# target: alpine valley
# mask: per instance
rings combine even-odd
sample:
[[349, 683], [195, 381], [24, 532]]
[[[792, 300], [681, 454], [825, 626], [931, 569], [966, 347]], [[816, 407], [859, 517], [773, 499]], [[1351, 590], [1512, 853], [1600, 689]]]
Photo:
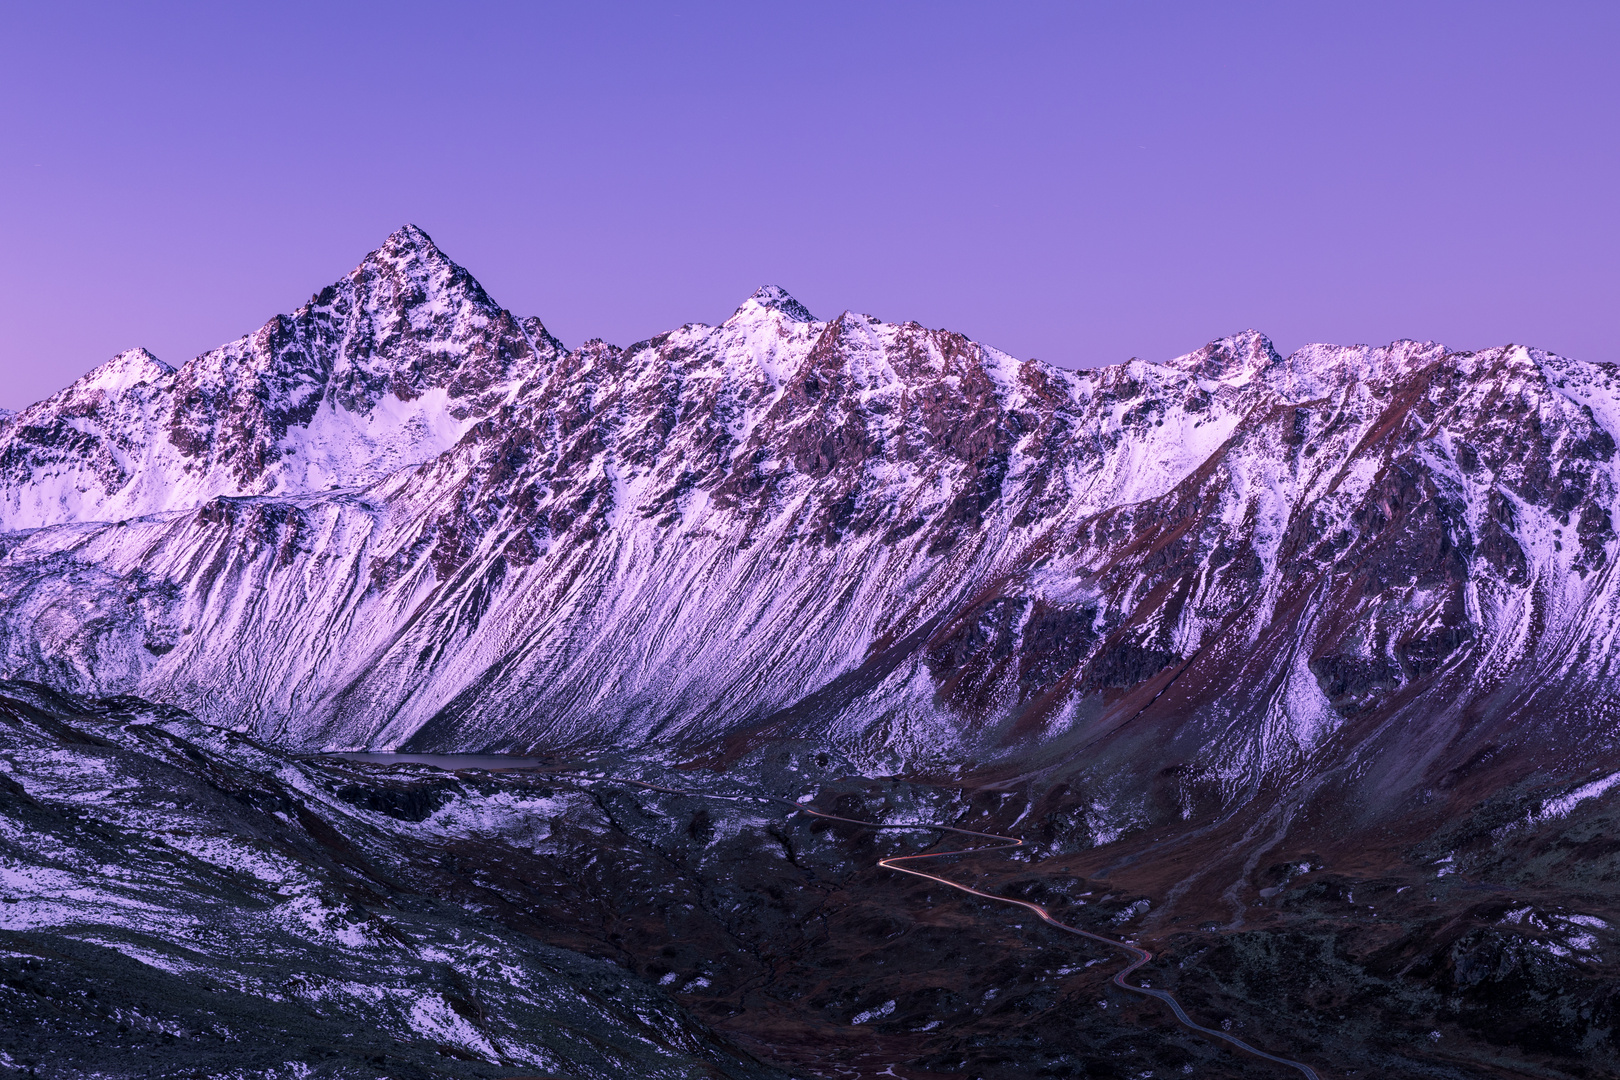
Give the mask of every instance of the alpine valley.
[[[44, 1077], [1210, 1077], [1337, 1076], [1590, 1078], [1620, 1074], [1620, 536], [1620, 369], [1515, 345], [1470, 354], [1431, 343], [1307, 347], [1286, 357], [1250, 330], [1173, 360], [1067, 372], [948, 332], [846, 312], [822, 322], [780, 288], [762, 287], [720, 325], [690, 324], [624, 348], [590, 340], [574, 348], [500, 307], [420, 230], [409, 225], [293, 313], [177, 368], [133, 349], [0, 424], [0, 1070]], [[1056, 932], [994, 896], [1037, 902], [1063, 922], [1152, 950], [1133, 980], [1171, 991], [1194, 1019], [1276, 1055], [1254, 1056], [1181, 1025], [1166, 1005], [1111, 983], [1120, 952]], [[961, 847], [928, 824], [1021, 838], [1025, 846], [926, 864], [980, 896], [877, 865], [877, 859]]]

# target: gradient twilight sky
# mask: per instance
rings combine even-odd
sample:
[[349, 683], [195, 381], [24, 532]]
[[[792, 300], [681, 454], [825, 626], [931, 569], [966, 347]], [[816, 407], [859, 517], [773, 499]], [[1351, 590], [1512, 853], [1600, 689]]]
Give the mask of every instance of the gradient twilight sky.
[[518, 315], [538, 314], [570, 346], [596, 335], [623, 345], [688, 321], [719, 322], [760, 283], [781, 284], [824, 319], [846, 309], [959, 330], [1010, 352], [1073, 366], [1170, 357], [1251, 325], [1288, 350], [1305, 343], [1435, 339], [1463, 349], [1521, 341], [1591, 360], [1620, 361], [1620, 4], [1606, 3], [898, 3], [13, 3], [0, 3], [0, 405], [15, 408], [53, 391], [123, 348], [143, 344], [172, 364], [251, 330], [342, 275], [400, 223], [417, 222]]

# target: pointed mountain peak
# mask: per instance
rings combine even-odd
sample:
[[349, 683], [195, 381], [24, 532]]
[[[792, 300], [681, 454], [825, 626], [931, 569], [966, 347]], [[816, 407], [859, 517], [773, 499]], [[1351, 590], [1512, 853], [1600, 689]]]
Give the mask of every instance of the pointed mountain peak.
[[380, 251], [386, 254], [397, 257], [414, 254], [429, 257], [442, 254], [428, 234], [418, 226], [408, 223], [388, 235]]
[[356, 268], [355, 273], [364, 273], [367, 269], [411, 273], [446, 271], [464, 276], [467, 272], [451, 260], [424, 230], [412, 224], [406, 224], [389, 235], [380, 247], [368, 254]]
[[776, 285], [766, 285], [759, 288], [738, 307], [732, 316], [732, 320], [765, 311], [776, 311], [797, 322], [815, 322], [815, 318], [808, 310], [785, 290]]
[[108, 368], [115, 366], [144, 373], [150, 371], [159, 374], [166, 374], [175, 370], [172, 366], [162, 361], [143, 346], [123, 351], [116, 355], [104, 366]]
[[1201, 378], [1243, 385], [1257, 373], [1282, 360], [1269, 338], [1257, 330], [1247, 329], [1236, 334], [1213, 341], [1199, 350], [1170, 361], [1170, 366]]
[[381, 299], [390, 306], [446, 305], [452, 308], [465, 301], [492, 312], [498, 307], [472, 275], [443, 252], [426, 232], [414, 224], [406, 224], [389, 235], [381, 246], [368, 254], [344, 279], [315, 294], [308, 303], [309, 308], [327, 307], [347, 288], [354, 287], [360, 290], [363, 306]]
[[117, 392], [144, 382], [151, 382], [173, 373], [174, 369], [143, 348], [135, 348], [121, 352], [105, 363], [88, 373], [74, 385], [78, 388]]

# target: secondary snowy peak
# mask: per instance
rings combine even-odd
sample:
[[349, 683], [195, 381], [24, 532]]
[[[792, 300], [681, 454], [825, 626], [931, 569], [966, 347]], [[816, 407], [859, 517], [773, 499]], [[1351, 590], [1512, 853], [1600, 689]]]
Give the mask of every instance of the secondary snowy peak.
[[1266, 368], [1265, 381], [1279, 393], [1294, 401], [1327, 396], [1354, 385], [1375, 383], [1386, 385], [1452, 355], [1439, 343], [1402, 340], [1383, 346], [1310, 344]]
[[144, 348], [134, 348], [119, 353], [103, 364], [91, 370], [62, 390], [41, 402], [23, 409], [20, 415], [35, 416], [61, 409], [82, 413], [98, 411], [106, 403], [135, 390], [166, 386], [175, 372], [174, 368], [158, 359]]
[[1287, 401], [1303, 401], [1335, 394], [1357, 386], [1387, 386], [1429, 366], [1455, 357], [1462, 364], [1470, 354], [1452, 354], [1441, 343], [1399, 340], [1384, 346], [1309, 344], [1284, 357], [1280, 355], [1266, 336], [1252, 329], [1213, 341], [1197, 351], [1169, 361], [1164, 367], [1186, 373], [1206, 384], [1220, 384], [1238, 391], [1248, 388], [1275, 393]]
[[175, 369], [160, 360], [144, 348], [135, 348], [120, 353], [76, 382], [73, 386], [82, 391], [100, 391], [104, 393], [119, 393], [144, 383], [156, 383], [174, 373]]
[[1197, 351], [1169, 361], [1169, 366], [1206, 380], [1223, 382], [1236, 386], [1246, 385], [1253, 377], [1282, 360], [1269, 339], [1257, 330], [1249, 329], [1234, 335], [1213, 341]]
[[759, 288], [739, 306], [727, 322], [752, 321], [769, 312], [777, 312], [794, 322], [811, 323], [816, 321], [813, 315], [799, 302], [780, 286], [766, 285]]

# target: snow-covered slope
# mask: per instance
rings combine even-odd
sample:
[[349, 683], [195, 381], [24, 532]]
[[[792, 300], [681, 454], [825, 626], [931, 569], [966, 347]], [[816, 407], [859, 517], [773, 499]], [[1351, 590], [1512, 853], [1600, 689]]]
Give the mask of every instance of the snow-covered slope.
[[299, 311], [174, 371], [132, 352], [0, 425], [5, 535], [0, 536], [0, 673], [92, 693], [136, 691], [296, 747], [504, 748], [808, 735], [917, 763], [975, 761], [1040, 744], [1175, 767], [1228, 793], [1347, 753], [1368, 732], [1412, 740], [1411, 761], [1534, 712], [1543, 743], [1572, 746], [1613, 721], [1612, 669], [1620, 603], [1613, 583], [1617, 370], [1514, 346], [1471, 354], [1407, 341], [1380, 348], [1310, 346], [1285, 359], [1252, 330], [1164, 364], [1137, 362], [1077, 374], [1014, 358], [950, 332], [847, 313], [820, 322], [781, 289], [762, 288], [719, 326], [692, 324], [622, 349], [596, 341], [565, 351], [538, 322], [509, 316], [418, 230], [408, 227]]

